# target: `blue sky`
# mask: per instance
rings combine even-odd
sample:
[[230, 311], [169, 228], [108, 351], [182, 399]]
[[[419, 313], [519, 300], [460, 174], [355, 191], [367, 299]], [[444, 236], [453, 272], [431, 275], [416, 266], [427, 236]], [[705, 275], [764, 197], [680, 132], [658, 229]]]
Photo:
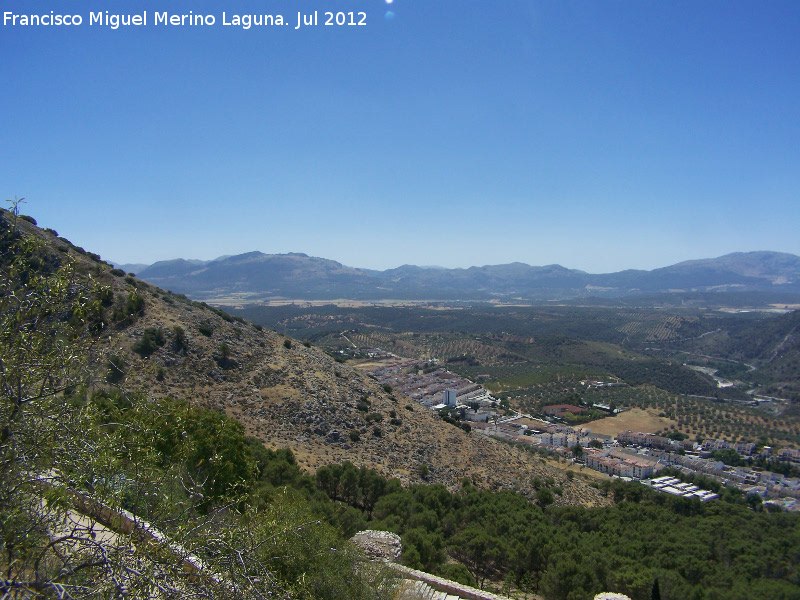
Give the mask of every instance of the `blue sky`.
[[[458, 267], [519, 261], [534, 265], [556, 264], [595, 272], [654, 267], [736, 251], [771, 250], [800, 254], [800, 4], [793, 1], [665, 1], [371, 0], [60, 1], [6, 0], [1, 10], [19, 14], [79, 14], [82, 26], [0, 26], [0, 190], [5, 198], [26, 197], [25, 211], [72, 241], [111, 260], [129, 264], [181, 257], [207, 259], [254, 250], [270, 253], [303, 252], [360, 267], [387, 269], [406, 263]], [[89, 24], [91, 11], [148, 15], [148, 26], [112, 28]], [[290, 25], [244, 28], [223, 25], [222, 12], [230, 22], [233, 14], [282, 14]], [[214, 15], [214, 26], [155, 26], [154, 13]], [[325, 11], [366, 12], [366, 26], [323, 26]], [[319, 25], [295, 29], [298, 13], [319, 13]]]

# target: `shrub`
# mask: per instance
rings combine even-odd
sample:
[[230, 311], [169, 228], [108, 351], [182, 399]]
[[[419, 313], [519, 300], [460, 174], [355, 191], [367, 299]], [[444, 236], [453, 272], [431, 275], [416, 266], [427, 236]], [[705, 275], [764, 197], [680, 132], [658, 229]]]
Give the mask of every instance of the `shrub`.
[[110, 355], [107, 360], [106, 367], [106, 381], [112, 384], [120, 382], [125, 377], [125, 368], [124, 359], [117, 355]]
[[111, 286], [102, 286], [96, 290], [97, 298], [101, 303], [102, 307], [109, 307], [113, 305], [114, 301], [113, 291]]
[[125, 309], [125, 313], [128, 315], [138, 315], [144, 312], [145, 302], [143, 296], [134, 291], [129, 294], [126, 300]]
[[188, 342], [186, 338], [185, 332], [182, 327], [175, 325], [172, 330], [173, 338], [173, 347], [174, 351], [179, 352], [186, 352], [188, 349]]
[[213, 329], [210, 324], [206, 323], [202, 323], [198, 328], [199, 333], [207, 337], [211, 336], [213, 332]]
[[165, 337], [162, 329], [154, 327], [150, 327], [145, 330], [141, 339], [134, 344], [133, 349], [136, 353], [143, 357], [147, 357], [154, 353], [158, 347], [164, 346], [165, 341]]
[[349, 432], [349, 437], [352, 442], [356, 442], [360, 441], [360, 436], [359, 431], [354, 429]]
[[289, 339], [285, 339], [283, 343], [283, 346], [287, 349], [291, 349], [292, 345], [291, 340]]
[[231, 358], [232, 352], [230, 348], [225, 342], [220, 344], [218, 351], [219, 353], [216, 359], [219, 366], [224, 369], [228, 369], [236, 366], [236, 361]]
[[453, 581], [472, 587], [476, 587], [477, 583], [474, 577], [464, 565], [455, 563], [453, 564], [446, 564], [442, 566], [437, 570], [437, 574], [441, 577]]
[[374, 437], [381, 437], [382, 435], [382, 430], [380, 427], [376, 426], [375, 425], [372, 432]]
[[552, 491], [548, 488], [545, 487], [538, 490], [536, 495], [536, 499], [539, 505], [544, 508], [551, 504], [555, 501]]
[[390, 420], [390, 424], [394, 426], [400, 426], [402, 423], [401, 419], [393, 418], [391, 419]]
[[383, 416], [381, 413], [377, 412], [371, 412], [373, 413], [368, 413], [365, 417], [366, 421], [369, 422], [380, 422], [383, 420]]
[[37, 225], [37, 221], [33, 217], [26, 215], [19, 215], [19, 218], [31, 223], [34, 225]]
[[122, 277], [126, 274], [125, 273], [122, 269], [116, 268], [112, 268], [110, 271], [111, 274], [117, 277]]
[[382, 387], [385, 392], [390, 393], [392, 392], [392, 386], [388, 384], [384, 384]]

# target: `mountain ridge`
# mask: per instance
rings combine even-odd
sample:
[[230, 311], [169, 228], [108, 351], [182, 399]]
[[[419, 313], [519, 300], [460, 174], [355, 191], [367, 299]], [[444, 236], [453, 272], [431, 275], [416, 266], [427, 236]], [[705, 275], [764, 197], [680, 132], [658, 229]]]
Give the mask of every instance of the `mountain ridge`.
[[407, 264], [381, 271], [348, 266], [334, 260], [298, 253], [272, 254], [254, 251], [207, 261], [180, 259], [156, 262], [139, 271], [138, 275], [145, 280], [173, 291], [207, 299], [234, 294], [260, 295], [261, 299], [276, 298], [330, 299], [345, 298], [368, 300], [391, 298], [421, 300], [483, 300], [514, 297], [547, 300], [595, 296], [620, 297], [644, 293], [686, 291], [774, 291], [800, 293], [800, 256], [772, 251], [735, 252], [718, 257], [685, 261], [651, 270], [628, 269], [611, 273], [593, 274], [555, 264], [535, 266], [520, 262], [459, 268], [428, 268]]

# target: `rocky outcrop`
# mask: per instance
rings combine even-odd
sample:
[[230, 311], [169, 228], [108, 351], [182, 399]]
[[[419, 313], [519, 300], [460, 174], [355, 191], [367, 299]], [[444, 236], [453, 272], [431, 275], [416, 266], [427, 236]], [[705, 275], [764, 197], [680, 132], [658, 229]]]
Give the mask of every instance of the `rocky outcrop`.
[[391, 532], [371, 530], [365, 530], [355, 534], [351, 539], [355, 543], [360, 547], [371, 560], [400, 564], [402, 548], [402, 542], [400, 536]]

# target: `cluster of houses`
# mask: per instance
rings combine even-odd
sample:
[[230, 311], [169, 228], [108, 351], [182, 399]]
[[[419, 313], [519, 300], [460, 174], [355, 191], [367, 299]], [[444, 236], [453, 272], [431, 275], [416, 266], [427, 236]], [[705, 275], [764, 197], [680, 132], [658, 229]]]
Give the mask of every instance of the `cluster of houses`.
[[665, 476], [652, 479], [649, 484], [652, 488], [662, 492], [677, 496], [692, 498], [697, 498], [704, 502], [709, 500], [718, 499], [719, 495], [707, 490], [703, 490], [695, 485], [687, 483], [683, 483], [677, 478]]
[[646, 479], [651, 477], [665, 466], [656, 459], [621, 449], [615, 449], [608, 451], [591, 448], [587, 448], [584, 452], [584, 464], [590, 468], [614, 476], [626, 478]]
[[[669, 494], [695, 498], [705, 501], [717, 499], [718, 495], [689, 484], [681, 484], [676, 478], [656, 477], [661, 469], [669, 466], [687, 473], [700, 473], [749, 493], [758, 494], [764, 498], [778, 498], [786, 510], [800, 510], [800, 480], [757, 468], [730, 467], [712, 458], [715, 451], [732, 449], [744, 457], [753, 456], [756, 444], [721, 440], [706, 440], [701, 444], [688, 440], [677, 440], [649, 433], [629, 431], [620, 432], [616, 437], [595, 433], [587, 428], [575, 428], [556, 421], [568, 413], [579, 416], [589, 411], [585, 408], [569, 404], [546, 406], [541, 410], [550, 421], [526, 415], [501, 416], [496, 410], [498, 402], [478, 384], [443, 369], [429, 369], [434, 362], [395, 358], [389, 363], [369, 373], [382, 384], [389, 384], [397, 391], [434, 410], [448, 409], [458, 412], [462, 421], [469, 421], [474, 432], [547, 449], [555, 454], [581, 462], [587, 467], [615, 477], [646, 480], [653, 489]], [[800, 450], [785, 449], [778, 452], [778, 459], [800, 464]], [[771, 448], [764, 448], [761, 452], [766, 456], [770, 456]]]
[[[587, 467], [612, 476], [627, 479], [647, 480], [656, 476], [663, 468], [672, 467], [688, 474], [699, 473], [750, 494], [756, 494], [765, 499], [776, 499], [785, 510], [800, 510], [800, 479], [786, 477], [782, 474], [756, 468], [732, 467], [708, 457], [714, 449], [734, 448], [738, 451], [753, 453], [750, 444], [736, 444], [718, 440], [702, 445], [687, 440], [679, 441], [648, 433], [628, 431], [620, 432], [616, 438], [591, 432], [588, 428], [574, 428], [520, 415], [491, 422], [472, 424], [473, 431], [518, 442], [546, 448], [556, 454], [582, 463]], [[652, 485], [653, 489], [671, 494], [697, 498], [703, 501], [715, 500], [718, 496], [709, 491], [690, 486], [667, 485]], [[572, 450], [579, 443], [582, 449], [579, 456]]]
[[481, 386], [465, 378], [444, 369], [430, 369], [436, 362], [432, 360], [425, 360], [403, 359], [395, 357], [391, 363], [383, 365], [367, 373], [383, 385], [389, 385], [396, 391], [401, 393], [427, 407], [434, 407], [443, 403], [443, 397], [447, 391], [454, 393], [458, 401], [450, 406], [484, 400], [490, 405], [493, 400]]

